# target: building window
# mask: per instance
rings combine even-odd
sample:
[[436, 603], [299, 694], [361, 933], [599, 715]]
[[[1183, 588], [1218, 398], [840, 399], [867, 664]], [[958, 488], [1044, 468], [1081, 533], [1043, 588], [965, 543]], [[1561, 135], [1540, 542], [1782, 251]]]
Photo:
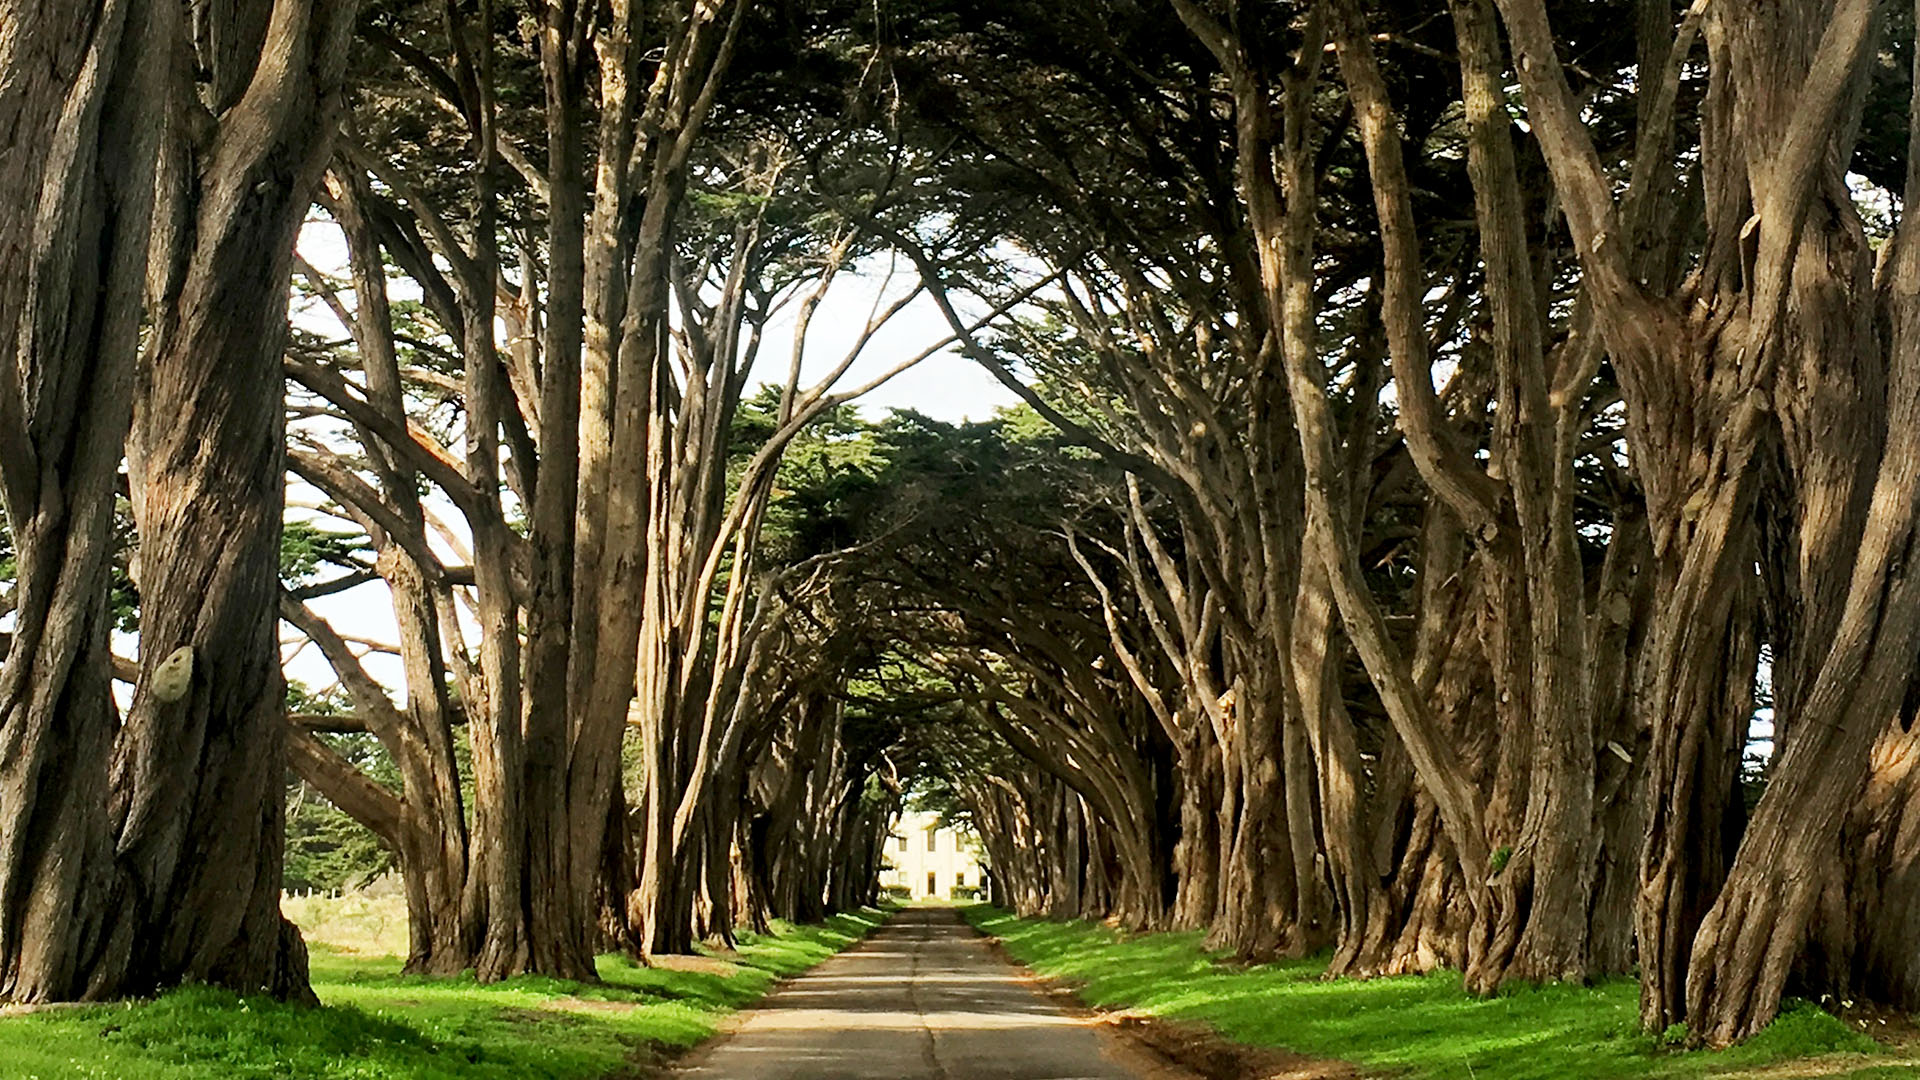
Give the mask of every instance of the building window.
[[955, 888], [964, 888], [966, 885], [966, 875], [964, 871], [958, 871], [955, 876]]
[[898, 842], [898, 849], [900, 852], [904, 852], [908, 850], [908, 839], [903, 835], [897, 838]]
[[929, 828], [927, 831], [927, 852], [934, 852], [938, 849], [936, 843], [937, 833], [936, 828]]
[[937, 895], [937, 878], [935, 872], [929, 871], [927, 877], [927, 888], [926, 895], [930, 897]]

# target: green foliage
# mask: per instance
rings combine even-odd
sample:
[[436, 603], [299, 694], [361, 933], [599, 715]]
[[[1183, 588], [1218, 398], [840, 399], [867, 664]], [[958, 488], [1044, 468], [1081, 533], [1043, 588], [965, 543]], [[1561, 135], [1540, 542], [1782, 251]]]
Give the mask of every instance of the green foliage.
[[713, 189], [691, 189], [687, 196], [690, 211], [713, 219], [728, 220], [749, 218], [762, 206], [772, 201], [768, 195], [745, 191]]
[[361, 886], [393, 867], [393, 857], [376, 835], [296, 780], [294, 787], [295, 794], [286, 816], [286, 844], [282, 889], [297, 892], [334, 892]]
[[322, 566], [330, 565], [352, 569], [366, 569], [371, 561], [361, 557], [371, 542], [364, 534], [357, 531], [326, 530], [308, 521], [291, 520], [284, 523], [281, 540], [281, 576], [283, 581], [291, 585], [306, 583], [314, 578]]
[[113, 527], [113, 553], [110, 572], [110, 599], [115, 629], [123, 633], [134, 633], [138, 630], [140, 601], [138, 590], [131, 577], [131, 558], [139, 543], [133, 521], [131, 501], [124, 497], [116, 497]]
[[0, 1021], [0, 1076], [161, 1080], [570, 1080], [602, 1077], [651, 1056], [652, 1049], [687, 1047], [709, 1035], [725, 1013], [759, 999], [780, 977], [797, 974], [877, 928], [884, 914], [869, 910], [812, 927], [778, 925], [770, 936], [743, 935], [738, 954], [708, 973], [643, 967], [613, 956], [600, 960], [601, 987], [526, 976], [486, 987], [469, 978], [438, 979], [399, 975], [397, 959], [369, 961], [315, 946], [312, 961], [313, 983], [325, 1006], [309, 1009], [202, 987], [179, 989], [152, 1001], [92, 1007]]
[[300, 714], [329, 716], [344, 715], [351, 711], [342, 691], [337, 689], [324, 693], [316, 693], [304, 683], [296, 679], [288, 679], [287, 684], [287, 711], [291, 714]]
[[11, 584], [17, 577], [16, 555], [12, 543], [10, 528], [3, 509], [0, 509], [0, 584]]
[[[1899, 192], [1905, 184], [1909, 130], [1914, 38], [1913, 7], [1891, 4], [1885, 9], [1881, 43], [1873, 59], [1862, 109], [1862, 122], [1850, 169], [1887, 191]], [[1890, 233], [1892, 223], [1878, 212], [1866, 213], [1869, 234], [1880, 240]]]
[[1782, 1057], [1799, 1057], [1843, 1053], [1874, 1052], [1879, 1046], [1861, 1032], [1851, 1029], [1844, 1020], [1804, 999], [1788, 999], [1782, 1003], [1781, 1013], [1754, 1041], [1766, 1051]]
[[[879, 428], [863, 420], [854, 405], [842, 405], [826, 410], [791, 440], [782, 455], [761, 534], [762, 555], [775, 564], [790, 563], [845, 547], [854, 541], [859, 511], [873, 497], [886, 450], [877, 437]], [[769, 384], [742, 402], [730, 432], [731, 482], [736, 484], [749, 459], [775, 434], [779, 412], [780, 389]]]
[[[291, 772], [287, 780], [286, 844], [282, 888], [294, 892], [334, 892], [361, 886], [394, 866], [392, 855], [376, 835], [328, 802]], [[396, 765], [375, 737], [366, 733], [322, 734], [318, 737], [370, 779], [396, 792], [402, 788]], [[317, 695], [296, 680], [288, 681], [288, 711], [295, 714], [334, 715], [350, 711], [338, 694]]]
[[[1914, 1075], [1920, 1058], [1896, 1056], [1811, 1004], [1793, 1003], [1772, 1026], [1745, 1044], [1724, 1052], [1676, 1052], [1664, 1037], [1639, 1033], [1636, 984], [1619, 978], [1586, 987], [1558, 984], [1479, 999], [1466, 994], [1457, 975], [1445, 973], [1364, 980], [1325, 980], [1322, 958], [1246, 966], [1221, 965], [1204, 949], [1198, 932], [1120, 935], [1100, 924], [1019, 919], [983, 904], [965, 909], [970, 922], [1001, 938], [1011, 955], [1043, 975], [1072, 982], [1089, 1005], [1131, 1009], [1167, 1019], [1204, 1022], [1232, 1040], [1354, 1062], [1369, 1071], [1412, 1080], [1507, 1080], [1667, 1078], [1814, 1075], [1870, 1080]], [[1767, 1068], [1791, 1060], [1806, 1071]]]
[[1497, 875], [1502, 872], [1509, 862], [1514, 850], [1509, 846], [1502, 845], [1493, 851], [1490, 858], [1490, 874]]

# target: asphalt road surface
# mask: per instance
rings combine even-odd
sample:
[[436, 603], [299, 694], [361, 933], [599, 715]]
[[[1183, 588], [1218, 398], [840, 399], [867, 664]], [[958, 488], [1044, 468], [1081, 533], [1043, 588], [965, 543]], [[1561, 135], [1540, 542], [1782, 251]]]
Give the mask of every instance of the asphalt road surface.
[[1117, 1036], [1062, 1011], [1039, 992], [951, 908], [908, 908], [863, 942], [781, 987], [714, 1041], [692, 1055], [671, 1075], [686, 1080], [1159, 1080], [1186, 1075], [1166, 1069]]

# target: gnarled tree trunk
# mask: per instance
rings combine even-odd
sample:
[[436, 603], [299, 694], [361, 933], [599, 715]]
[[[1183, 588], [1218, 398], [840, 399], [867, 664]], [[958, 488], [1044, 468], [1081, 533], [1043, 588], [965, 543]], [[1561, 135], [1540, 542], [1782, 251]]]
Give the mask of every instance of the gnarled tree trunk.
[[174, 22], [168, 5], [147, 0], [111, 0], [90, 4], [29, 3], [0, 4], [9, 39], [0, 64], [0, 494], [16, 550], [15, 633], [0, 662], [0, 1001], [29, 1002], [105, 997], [141, 989], [118, 931], [121, 870], [114, 860], [114, 834], [103, 800], [119, 720], [111, 694], [109, 578], [116, 476], [131, 415], [134, 365], [141, 316], [165, 73], [149, 37], [167, 41]]
[[[199, 67], [212, 75], [198, 100], [189, 72], [177, 72], [172, 106], [183, 119], [165, 162], [159, 307], [139, 381], [129, 453], [141, 594], [141, 676], [115, 759], [113, 787], [120, 856], [133, 867], [122, 925], [137, 991], [189, 977], [307, 998], [304, 946], [280, 913], [285, 693], [277, 650], [279, 542], [285, 460], [281, 364], [293, 243], [328, 155], [335, 103], [357, 5], [350, 0], [283, 0], [206, 13], [214, 33], [196, 43]], [[183, 118], [198, 109], [220, 118], [211, 129]]]
[[[127, 4], [74, 12], [78, 22], [24, 10], [8, 21], [33, 33], [19, 58], [40, 69], [20, 86], [19, 131], [57, 149], [50, 158], [8, 155], [23, 166], [51, 163], [59, 182], [8, 186], [52, 195], [14, 236], [41, 258], [18, 295], [34, 299], [7, 315], [8, 367], [28, 357], [35, 397], [6, 400], [7, 464], [38, 462], [32, 483], [9, 468], [5, 493], [23, 557], [22, 613], [35, 639], [17, 643], [4, 675], [9, 768], [7, 814], [25, 814], [9, 837], [1, 926], [11, 997], [27, 1000], [139, 994], [191, 979], [310, 1000], [300, 937], [279, 915], [284, 696], [275, 637], [282, 470], [280, 367], [292, 242], [326, 154], [329, 104], [337, 88], [355, 5], [288, 1], [193, 13], [194, 42], [168, 5]], [[131, 476], [140, 553], [142, 667], [133, 708], [116, 733], [107, 688], [104, 560], [149, 234], [156, 237], [157, 312], [146, 358], [132, 384]], [[159, 108], [174, 120], [162, 162], [158, 227], [148, 231]], [[64, 88], [37, 81], [46, 70], [78, 73]], [[48, 801], [50, 781], [76, 802]], [[85, 410], [71, 411], [73, 393], [92, 396]], [[47, 338], [54, 318], [70, 338]], [[73, 50], [54, 64], [45, 48]], [[67, 494], [41, 507], [65, 479]]]

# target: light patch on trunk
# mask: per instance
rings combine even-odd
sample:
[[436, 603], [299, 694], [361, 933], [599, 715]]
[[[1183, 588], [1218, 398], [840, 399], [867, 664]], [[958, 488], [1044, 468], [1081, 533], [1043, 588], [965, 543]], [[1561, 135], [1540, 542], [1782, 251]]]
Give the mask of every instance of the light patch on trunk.
[[149, 687], [156, 699], [165, 704], [177, 703], [185, 697], [191, 685], [193, 670], [193, 649], [189, 644], [176, 648], [156, 669]]

